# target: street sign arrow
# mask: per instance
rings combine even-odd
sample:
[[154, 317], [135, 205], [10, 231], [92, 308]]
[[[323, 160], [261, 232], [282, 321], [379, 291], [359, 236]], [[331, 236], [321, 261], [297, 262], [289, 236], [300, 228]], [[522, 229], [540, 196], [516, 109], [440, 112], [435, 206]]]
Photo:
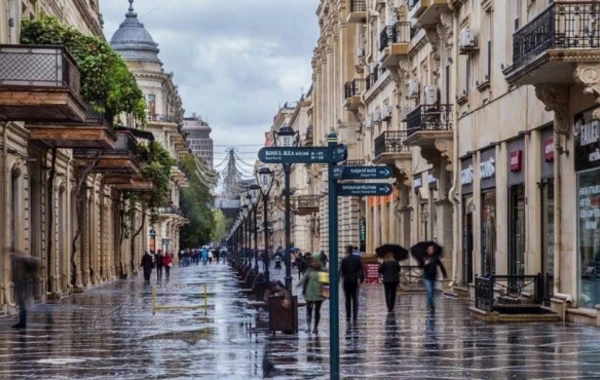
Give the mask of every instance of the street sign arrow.
[[339, 179], [358, 180], [375, 179], [383, 179], [392, 177], [393, 171], [390, 166], [344, 166], [340, 177], [333, 176], [334, 178]]
[[292, 164], [297, 163], [328, 163], [328, 148], [324, 147], [291, 147], [287, 148], [281, 147], [264, 147], [258, 153], [258, 157], [261, 162], [269, 164], [281, 164], [288, 163]]
[[347, 146], [346, 144], [340, 144], [334, 147], [333, 146], [332, 158], [331, 156], [331, 161], [335, 163], [339, 162], [344, 161], [346, 160], [348, 155]]
[[392, 194], [393, 190], [392, 185], [385, 183], [368, 183], [364, 184], [358, 183], [338, 183], [336, 187], [336, 191], [338, 196], [384, 196]]

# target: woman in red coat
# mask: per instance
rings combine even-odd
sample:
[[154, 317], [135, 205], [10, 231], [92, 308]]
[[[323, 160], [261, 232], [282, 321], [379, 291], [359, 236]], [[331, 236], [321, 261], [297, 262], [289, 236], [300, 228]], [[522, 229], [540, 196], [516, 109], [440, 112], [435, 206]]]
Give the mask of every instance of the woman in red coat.
[[171, 279], [170, 278], [170, 270], [172, 266], [173, 256], [174, 256], [172, 252], [167, 252], [163, 257], [162, 263], [165, 269], [166, 277], [167, 280]]

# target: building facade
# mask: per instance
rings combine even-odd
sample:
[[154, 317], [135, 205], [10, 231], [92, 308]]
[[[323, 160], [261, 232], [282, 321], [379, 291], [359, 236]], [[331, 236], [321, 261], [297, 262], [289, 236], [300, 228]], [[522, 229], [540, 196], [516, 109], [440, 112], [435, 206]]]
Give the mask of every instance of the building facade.
[[[182, 101], [177, 88], [173, 80], [174, 74], [165, 72], [163, 65], [158, 56], [159, 50], [151, 35], [140, 21], [131, 1], [130, 7], [125, 15], [125, 19], [111, 38], [111, 45], [125, 60], [129, 68], [136, 78], [140, 87], [146, 98], [148, 107], [147, 131], [152, 133], [154, 139], [162, 144], [176, 160], [189, 153], [188, 143], [183, 130], [183, 116]], [[145, 232], [148, 237], [152, 236], [151, 248], [157, 250], [179, 252], [179, 228], [188, 222], [182, 215], [179, 206], [181, 189], [190, 186], [185, 174], [178, 166], [173, 166], [171, 170], [171, 176], [169, 204], [159, 209], [158, 220], [153, 226], [148, 222]]]
[[[101, 172], [96, 165], [87, 165], [85, 153], [89, 148], [113, 146], [112, 151], [135, 144], [135, 137], [128, 133], [94, 134], [106, 127], [105, 120], [90, 120], [87, 116], [87, 107], [79, 98], [78, 88], [72, 86], [67, 96], [72, 100], [68, 107], [75, 112], [80, 112], [84, 121], [76, 124], [51, 119], [55, 105], [49, 104], [50, 92], [38, 82], [19, 82], [33, 73], [22, 69], [28, 62], [49, 66], [42, 58], [46, 54], [53, 54], [55, 61], [68, 66], [70, 59], [63, 49], [54, 47], [31, 51], [23, 45], [19, 45], [22, 20], [37, 19], [41, 14], [52, 15], [86, 35], [93, 35], [103, 39], [98, 1], [74, 2], [11, 0], [0, 2], [0, 43], [4, 44], [0, 52], [0, 59], [3, 63], [1, 92], [5, 96], [0, 101], [1, 112], [0, 163], [0, 248], [8, 247], [40, 259], [40, 271], [32, 277], [33, 302], [42, 302], [85, 290], [119, 277], [136, 273], [143, 248], [146, 244], [145, 235], [131, 237], [124, 232], [121, 216], [128, 205], [119, 187], [106, 181], [106, 173]], [[9, 256], [3, 253], [0, 263], [0, 276], [3, 290], [0, 295], [0, 314], [14, 313], [15, 303]], [[29, 105], [11, 109], [13, 99], [24, 91], [28, 93]], [[134, 211], [130, 216], [130, 226], [135, 229], [141, 222], [141, 215]], [[42, 71], [40, 66], [32, 66], [41, 69], [34, 74], [51, 76], [52, 71]], [[139, 166], [134, 160], [127, 160], [133, 170]], [[15, 77], [15, 70], [21, 69], [20, 77]], [[76, 69], [71, 75], [78, 76]], [[13, 116], [20, 112], [21, 118]]]
[[204, 160], [209, 169], [213, 170], [214, 166], [213, 139], [209, 136], [212, 131], [208, 123], [201, 118], [193, 114], [192, 117], [184, 118], [183, 123], [183, 129], [187, 136], [187, 140], [192, 153]]
[[[594, 19], [597, 5], [582, 1], [418, 0], [321, 0], [316, 13], [321, 33], [313, 57], [313, 82], [312, 109], [315, 146], [325, 145], [326, 135], [332, 128], [349, 148], [349, 164], [387, 164], [395, 169], [393, 196], [340, 201], [340, 245], [360, 241], [368, 255], [379, 245], [391, 241], [407, 246], [423, 240], [434, 240], [445, 247], [444, 262], [450, 270], [449, 284], [459, 294], [475, 297], [476, 275], [541, 276], [540, 290], [525, 286], [522, 292], [536, 294], [553, 305], [568, 306], [567, 318], [597, 324], [600, 319], [595, 309], [600, 302], [597, 253], [600, 249], [597, 224], [598, 150], [598, 48], [587, 36], [600, 33]], [[319, 216], [322, 248], [327, 249], [327, 204], [322, 199]], [[321, 170], [321, 186], [311, 194], [323, 194], [326, 190], [326, 173]], [[364, 220], [365, 233], [357, 232]]]

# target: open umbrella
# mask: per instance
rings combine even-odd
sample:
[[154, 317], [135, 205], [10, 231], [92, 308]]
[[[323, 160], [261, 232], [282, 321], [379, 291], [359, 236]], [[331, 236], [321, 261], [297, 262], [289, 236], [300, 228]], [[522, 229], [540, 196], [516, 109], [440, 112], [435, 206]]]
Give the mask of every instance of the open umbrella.
[[376, 249], [376, 255], [382, 258], [388, 253], [392, 253], [396, 261], [400, 261], [405, 260], [408, 256], [408, 250], [401, 246], [397, 244], [384, 244]]
[[441, 258], [443, 254], [443, 249], [440, 245], [435, 242], [431, 241], [426, 241], [424, 242], [420, 242], [411, 247], [411, 254], [419, 263], [419, 265], [423, 265], [426, 256], [428, 256], [427, 250], [429, 246], [433, 246], [435, 251], [433, 254]]

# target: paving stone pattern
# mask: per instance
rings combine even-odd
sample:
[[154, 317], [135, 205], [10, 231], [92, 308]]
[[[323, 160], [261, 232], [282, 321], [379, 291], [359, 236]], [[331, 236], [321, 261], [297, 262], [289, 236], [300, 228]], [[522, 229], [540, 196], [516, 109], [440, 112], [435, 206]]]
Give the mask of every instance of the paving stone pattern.
[[[304, 307], [300, 311], [301, 332], [296, 336], [268, 335], [265, 315], [246, 307], [246, 298], [236, 291], [233, 274], [227, 265], [174, 268], [171, 281], [160, 285], [157, 298], [160, 305], [198, 305], [203, 303], [203, 286], [208, 286], [209, 310], [158, 311], [153, 317], [151, 310], [151, 290], [140, 278], [119, 282], [89, 291], [84, 295], [66, 298], [58, 304], [39, 305], [30, 313], [28, 330], [24, 331], [11, 330], [14, 317], [0, 320], [0, 379], [199, 379], [240, 380], [269, 378], [278, 379], [329, 379], [328, 304], [324, 305], [321, 330], [317, 336], [305, 332]], [[467, 302], [439, 297], [437, 310], [434, 316], [425, 309], [424, 295], [399, 295], [396, 313], [387, 315], [382, 289], [376, 285], [364, 285], [361, 290], [361, 310], [357, 325], [347, 326], [343, 317], [340, 323], [340, 348], [343, 379], [600, 379], [600, 330], [590, 327], [556, 324], [489, 325], [469, 318]], [[263, 368], [266, 361], [275, 367], [265, 375]], [[282, 277], [284, 271], [273, 271], [275, 276]]]

